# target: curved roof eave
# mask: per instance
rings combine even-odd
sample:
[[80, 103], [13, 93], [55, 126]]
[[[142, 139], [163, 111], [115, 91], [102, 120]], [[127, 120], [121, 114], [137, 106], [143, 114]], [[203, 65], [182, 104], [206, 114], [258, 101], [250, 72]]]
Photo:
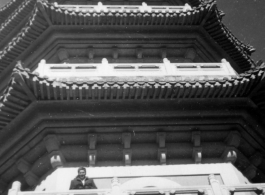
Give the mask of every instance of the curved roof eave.
[[262, 66], [233, 78], [225, 78], [210, 80], [198, 80], [191, 77], [184, 77], [169, 81], [122, 81], [121, 79], [116, 81], [82, 81], [78, 80], [68, 81], [59, 81], [45, 77], [40, 77], [37, 73], [33, 73], [17, 65], [14, 70], [10, 81], [3, 95], [0, 99], [0, 129], [2, 129], [33, 102], [37, 100], [41, 101], [58, 100], [62, 101], [81, 100], [91, 101], [100, 100], [112, 100], [135, 99], [163, 99], [210, 98], [210, 99], [223, 98], [238, 98], [247, 97], [261, 81], [264, 74], [265, 67]]
[[252, 46], [248, 45], [246, 45], [237, 39], [232, 33], [222, 22], [222, 16], [219, 10], [216, 8], [211, 14], [208, 18], [208, 19], [204, 24], [203, 26], [206, 31], [222, 48], [239, 66], [242, 70], [242, 71], [246, 71], [255, 66], [255, 64], [251, 58], [250, 56], [255, 50]]

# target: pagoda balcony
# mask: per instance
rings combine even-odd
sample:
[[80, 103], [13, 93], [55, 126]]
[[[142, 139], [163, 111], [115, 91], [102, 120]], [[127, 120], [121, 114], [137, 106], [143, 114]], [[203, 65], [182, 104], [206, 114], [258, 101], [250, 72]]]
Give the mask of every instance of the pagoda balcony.
[[66, 8], [69, 10], [76, 11], [89, 12], [93, 13], [94, 12], [106, 12], [110, 11], [115, 13], [116, 12], [126, 12], [128, 13], [133, 12], [137, 13], [138, 12], [144, 13], [145, 12], [152, 13], [150, 12], [160, 13], [158, 12], [167, 13], [178, 13], [184, 11], [190, 10], [192, 9], [189, 4], [185, 4], [184, 6], [149, 6], [145, 3], [142, 3], [142, 5], [104, 5], [100, 2], [96, 5], [60, 5], [56, 3], [54, 3], [55, 7]]
[[255, 184], [231, 185], [220, 185], [218, 181], [214, 177], [213, 175], [209, 175], [210, 185], [198, 186], [181, 186], [174, 188], [165, 188], [149, 187], [138, 189], [133, 187], [133, 186], [129, 189], [124, 190], [119, 182], [118, 178], [112, 178], [111, 189], [101, 189], [79, 190], [57, 191], [20, 191], [21, 186], [20, 182], [14, 182], [11, 189], [9, 190], [8, 195], [78, 195], [137, 195], [156, 195], [154, 194], [161, 195], [168, 195], [172, 194], [177, 195], [181, 194], [181, 195], [185, 194], [204, 195], [232, 195], [240, 193], [246, 195], [264, 195], [265, 191], [265, 183]]
[[46, 76], [50, 78], [72, 78], [70, 77], [78, 78], [113, 77], [157, 77], [161, 78], [170, 77], [197, 77], [201, 78], [232, 77], [238, 75], [231, 66], [230, 63], [223, 59], [221, 63], [170, 63], [170, 61], [165, 58], [163, 63], [108, 63], [107, 59], [103, 58], [102, 63], [73, 64], [46, 64], [45, 60], [43, 60], [39, 63], [38, 67], [35, 72], [36, 72], [42, 77]]

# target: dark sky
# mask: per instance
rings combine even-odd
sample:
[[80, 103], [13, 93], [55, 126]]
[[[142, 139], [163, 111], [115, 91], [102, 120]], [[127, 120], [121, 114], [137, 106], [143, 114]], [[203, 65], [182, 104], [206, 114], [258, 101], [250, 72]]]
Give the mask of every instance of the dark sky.
[[224, 11], [226, 15], [223, 19], [224, 23], [237, 38], [246, 44], [250, 44], [256, 48], [256, 52], [252, 54], [253, 61], [261, 60], [265, 60], [265, 0], [217, 0], [217, 5], [220, 10]]
[[[235, 36], [244, 43], [252, 45], [256, 48], [256, 52], [252, 54], [252, 58], [256, 61], [261, 59], [265, 61], [265, 0], [217, 0], [217, 5], [220, 10], [224, 11], [226, 15], [223, 19], [224, 24], [228, 27]], [[9, 0], [0, 0], [0, 7], [6, 4]]]

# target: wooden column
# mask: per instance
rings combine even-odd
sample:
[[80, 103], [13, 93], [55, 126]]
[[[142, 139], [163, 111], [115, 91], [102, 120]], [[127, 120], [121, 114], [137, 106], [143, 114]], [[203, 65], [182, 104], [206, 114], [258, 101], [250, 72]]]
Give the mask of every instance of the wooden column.
[[31, 171], [31, 167], [32, 165], [30, 164], [25, 160], [21, 158], [21, 159], [18, 160], [16, 164], [17, 165], [17, 169], [23, 174], [26, 181], [29, 186], [33, 186], [37, 185], [37, 184], [39, 180], [39, 178]]
[[244, 175], [250, 180], [254, 178], [256, 176], [257, 172], [257, 168], [253, 165], [249, 165], [243, 172]]
[[141, 47], [137, 47], [139, 48], [136, 48], [136, 54], [137, 62], [139, 63], [143, 62], [143, 49]]
[[202, 154], [201, 139], [200, 131], [195, 131], [193, 132], [192, 133], [192, 137], [193, 147], [193, 151], [192, 156], [196, 164], [197, 163], [201, 163], [202, 159]]
[[125, 166], [130, 166], [131, 164], [132, 158], [131, 143], [131, 133], [123, 133], [122, 136], [122, 142], [124, 146], [123, 153], [123, 157]]
[[167, 157], [166, 141], [166, 134], [162, 132], [158, 132], [160, 133], [157, 133], [157, 142], [159, 147], [158, 150], [158, 159], [161, 165], [166, 165]]
[[251, 164], [252, 164], [257, 167], [262, 164], [263, 160], [264, 160], [262, 155], [260, 154], [262, 153], [256, 152], [255, 154], [251, 156], [250, 160]]
[[193, 62], [197, 55], [196, 50], [192, 48], [190, 48], [186, 50], [185, 57], [186, 60], [185, 61], [189, 62]]
[[88, 61], [90, 62], [94, 62], [94, 56], [95, 52], [93, 48], [94, 47], [91, 47], [87, 48], [87, 53]]
[[97, 150], [96, 149], [97, 139], [97, 135], [95, 134], [89, 134], [88, 137], [88, 147], [89, 145], [88, 154], [88, 158], [89, 166], [93, 167], [94, 166], [96, 165]]
[[167, 48], [166, 47], [162, 47], [161, 50], [161, 57], [162, 59], [167, 58]]
[[50, 162], [53, 168], [55, 168], [63, 166], [65, 163], [66, 162], [65, 159], [60, 150], [60, 144], [59, 140], [58, 140], [56, 135], [54, 135], [50, 134], [52, 135], [47, 135], [44, 139], [45, 145], [47, 150], [49, 154]]
[[61, 62], [68, 62], [69, 60], [69, 56], [68, 51], [64, 48], [62, 48], [57, 51], [58, 58], [59, 58]]
[[235, 163], [235, 162], [237, 159], [237, 150], [236, 148], [240, 145], [241, 135], [237, 131], [233, 131], [229, 133], [229, 134], [225, 140], [226, 145], [227, 145], [225, 150], [222, 155], [222, 160], [223, 158], [224, 162], [228, 162]]

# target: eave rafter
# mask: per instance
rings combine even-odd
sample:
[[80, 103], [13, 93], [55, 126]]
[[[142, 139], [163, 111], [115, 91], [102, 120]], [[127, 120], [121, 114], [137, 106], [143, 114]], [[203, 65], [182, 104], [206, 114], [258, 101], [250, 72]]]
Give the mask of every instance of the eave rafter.
[[17, 9], [17, 8], [21, 3], [21, 1], [12, 0], [10, 1], [2, 7], [0, 9], [0, 24], [2, 24], [10, 14], [11, 13], [15, 10]]
[[22, 53], [47, 29], [48, 25], [39, 10], [35, 8], [32, 12], [32, 14], [29, 18], [29, 20], [26, 24], [25, 26], [0, 53], [0, 69], [1, 73], [3, 71], [19, 57], [21, 53]]
[[0, 29], [0, 46], [2, 47], [7, 40], [5, 39], [11, 39], [10, 36], [11, 36], [15, 33], [18, 33], [16, 32], [12, 32], [17, 30], [17, 26], [18, 28], [20, 25], [20, 23], [24, 23], [21, 21], [25, 21], [30, 14], [34, 7], [36, 0], [29, 0], [25, 1], [22, 1], [22, 2], [16, 10], [14, 10], [14, 12], [10, 14], [8, 18], [1, 24]]

